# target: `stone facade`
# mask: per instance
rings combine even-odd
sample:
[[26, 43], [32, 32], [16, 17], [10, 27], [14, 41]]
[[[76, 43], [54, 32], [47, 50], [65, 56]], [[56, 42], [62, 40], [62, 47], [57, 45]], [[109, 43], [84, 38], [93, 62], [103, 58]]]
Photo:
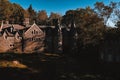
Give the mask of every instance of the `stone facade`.
[[[1, 25], [1, 26], [0, 30], [1, 28], [0, 35], [0, 52], [10, 52], [14, 50], [16, 52], [21, 52], [21, 41], [22, 37], [20, 36], [19, 31], [16, 31], [13, 26], [14, 25], [5, 24], [7, 25]], [[21, 25], [21, 27], [22, 27], [22, 26]]]
[[46, 50], [44, 51], [55, 53], [55, 52], [59, 52], [60, 51], [59, 48], [60, 37], [59, 28], [55, 27], [50, 28], [52, 27], [48, 27], [44, 30], [46, 31], [45, 34], [46, 32], [45, 41], [46, 49], [45, 47]]
[[39, 52], [43, 51], [44, 44], [45, 34], [35, 23], [28, 29], [27, 29], [23, 35], [25, 36], [23, 36], [24, 38], [24, 52], [29, 52], [27, 53], [34, 52], [38, 52], [39, 50]]
[[77, 32], [76, 27], [74, 22], [71, 22], [71, 24], [69, 24], [69, 26], [62, 28], [62, 42], [63, 52], [67, 54], [68, 52], [68, 54], [71, 53], [76, 53], [77, 49], [76, 46], [77, 48]]
[[35, 23], [32, 25], [28, 27], [26, 27], [16, 24], [3, 24], [3, 22], [0, 28], [1, 29], [0, 32], [0, 52], [8, 52], [23, 53], [30, 53], [43, 51], [44, 44], [43, 43], [45, 38], [45, 34], [41, 28], [40, 30], [40, 26], [39, 28]]
[[[56, 26], [45, 26], [37, 25], [34, 23], [33, 25], [29, 25], [28, 19], [23, 23], [27, 24], [23, 26], [16, 24], [12, 24], [12, 25], [8, 22], [5, 24], [3, 24], [3, 21], [0, 28], [0, 52], [7, 52], [24, 53], [33, 53], [46, 51], [45, 52], [57, 53], [61, 53], [63, 50], [65, 53], [65, 50], [70, 51], [68, 52], [67, 53], [75, 51], [74, 50], [74, 49], [76, 41], [75, 42], [76, 30], [74, 24], [75, 23], [71, 23], [71, 26], [67, 27], [61, 27], [58, 20], [54, 20], [56, 24], [54, 25]], [[71, 50], [68, 50], [69, 49]]]

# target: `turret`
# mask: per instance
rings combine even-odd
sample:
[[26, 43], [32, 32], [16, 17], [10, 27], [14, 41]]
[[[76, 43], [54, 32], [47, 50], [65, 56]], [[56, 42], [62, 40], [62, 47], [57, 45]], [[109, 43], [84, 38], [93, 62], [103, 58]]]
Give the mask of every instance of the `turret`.
[[2, 31], [3, 27], [3, 20], [0, 27], [0, 33]]

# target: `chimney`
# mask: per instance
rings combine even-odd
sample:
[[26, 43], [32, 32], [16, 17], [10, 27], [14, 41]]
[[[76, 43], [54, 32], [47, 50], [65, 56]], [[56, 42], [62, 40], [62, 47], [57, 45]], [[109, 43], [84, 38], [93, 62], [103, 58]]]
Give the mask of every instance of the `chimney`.
[[0, 33], [2, 31], [3, 25], [3, 20], [0, 27]]
[[10, 28], [10, 29], [11, 34], [14, 30], [14, 26], [13, 24]]
[[8, 24], [9, 24], [9, 21], [7, 19], [5, 23]]

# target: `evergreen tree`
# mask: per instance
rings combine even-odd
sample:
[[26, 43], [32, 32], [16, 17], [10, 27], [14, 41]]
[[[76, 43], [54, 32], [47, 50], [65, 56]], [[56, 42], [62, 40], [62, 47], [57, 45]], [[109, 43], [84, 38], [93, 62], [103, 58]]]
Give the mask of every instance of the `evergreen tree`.
[[29, 17], [30, 15], [29, 19], [30, 17], [30, 21], [31, 25], [35, 20], [36, 22], [36, 13], [32, 7], [32, 5], [31, 5], [28, 7]]

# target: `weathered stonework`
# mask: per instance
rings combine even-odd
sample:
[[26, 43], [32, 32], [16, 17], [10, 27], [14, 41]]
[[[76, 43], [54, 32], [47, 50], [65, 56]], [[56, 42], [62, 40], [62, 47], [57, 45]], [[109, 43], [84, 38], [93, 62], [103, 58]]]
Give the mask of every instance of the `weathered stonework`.
[[[0, 28], [0, 53], [5, 52], [23, 53], [39, 53], [44, 51], [46, 52], [57, 53], [61, 53], [63, 50], [65, 53], [65, 50], [70, 51], [66, 53], [73, 52], [74, 52], [75, 49], [72, 48], [75, 46], [75, 43], [73, 43], [75, 39], [74, 36], [75, 38], [76, 31], [74, 27], [75, 27], [72, 23], [70, 27], [69, 29], [69, 31], [67, 27], [64, 27], [64, 28], [59, 25], [58, 24], [58, 20], [55, 21], [56, 25], [54, 26], [39, 26], [34, 23], [33, 25], [29, 25], [27, 22], [27, 25], [23, 26], [16, 24], [3, 24], [3, 22]], [[67, 49], [72, 49], [70, 50]]]
[[[7, 26], [1, 25], [1, 28], [2, 26], [0, 33], [0, 51], [1, 53], [5, 52], [9, 52], [22, 53], [29, 53], [38, 52], [42, 52], [44, 49], [44, 42], [43, 44], [45, 37], [45, 33], [39, 28], [41, 27], [39, 27], [34, 23], [33, 25], [27, 28], [26, 27], [22, 28], [21, 27], [23, 26], [18, 25], [20, 26], [16, 25], [18, 26], [12, 25]], [[19, 26], [19, 29], [16, 29], [16, 27], [18, 28]]]
[[24, 52], [27, 53], [38, 52], [39, 50], [39, 52], [43, 51], [44, 45], [45, 33], [34, 23], [24, 34]]

